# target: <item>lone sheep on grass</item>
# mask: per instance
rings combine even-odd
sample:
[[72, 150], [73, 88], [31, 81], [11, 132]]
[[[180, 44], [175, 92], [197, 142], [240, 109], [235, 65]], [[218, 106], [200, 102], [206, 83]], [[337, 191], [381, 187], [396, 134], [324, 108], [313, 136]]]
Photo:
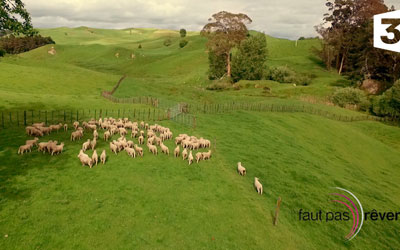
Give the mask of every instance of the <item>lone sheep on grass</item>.
[[237, 170], [239, 174], [243, 176], [246, 175], [246, 170], [241, 164], [241, 162], [238, 162], [237, 166]]
[[258, 194], [262, 195], [263, 191], [263, 187], [261, 183], [260, 183], [258, 178], [256, 176], [255, 178], [254, 185], [256, 189]]

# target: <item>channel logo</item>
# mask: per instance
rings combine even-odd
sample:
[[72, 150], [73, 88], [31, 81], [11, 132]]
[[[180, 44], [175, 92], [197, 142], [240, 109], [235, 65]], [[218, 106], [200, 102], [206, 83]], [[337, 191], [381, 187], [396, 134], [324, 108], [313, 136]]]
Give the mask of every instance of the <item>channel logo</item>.
[[400, 53], [400, 10], [398, 11], [394, 11], [376, 15], [374, 17], [374, 47], [381, 49], [387, 50]]

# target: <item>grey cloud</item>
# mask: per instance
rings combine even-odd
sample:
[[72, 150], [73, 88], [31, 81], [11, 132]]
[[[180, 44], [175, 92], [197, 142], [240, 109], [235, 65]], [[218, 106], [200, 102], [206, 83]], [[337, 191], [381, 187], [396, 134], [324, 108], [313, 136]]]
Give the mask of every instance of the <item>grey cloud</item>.
[[[102, 0], [25, 0], [26, 6], [32, 16], [32, 20], [35, 27], [48, 28], [64, 26], [71, 27], [86, 26], [98, 28], [115, 28], [144, 27], [174, 29], [185, 28], [189, 30], [200, 30], [212, 14], [222, 10], [226, 10], [235, 13], [239, 12], [248, 14], [254, 21], [248, 28], [259, 30], [274, 36], [294, 39], [300, 36], [316, 36], [314, 26], [320, 23], [323, 15], [326, 11], [325, 0], [254, 0], [250, 1], [240, 0], [221, 0], [217, 1], [205, 0], [200, 1], [196, 0], [120, 0], [116, 1]], [[396, 0], [385, 1], [389, 6], [394, 4]]]

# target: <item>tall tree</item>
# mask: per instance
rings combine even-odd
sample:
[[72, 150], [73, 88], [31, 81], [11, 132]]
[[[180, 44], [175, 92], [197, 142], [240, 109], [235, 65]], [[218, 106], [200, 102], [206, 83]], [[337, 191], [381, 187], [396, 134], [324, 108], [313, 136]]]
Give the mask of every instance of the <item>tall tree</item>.
[[181, 30], [180, 28], [180, 34], [181, 38], [182, 38], [186, 37], [187, 31], [186, 30], [182, 28]]
[[260, 34], [249, 36], [246, 40], [242, 41], [238, 47], [237, 52], [233, 53], [232, 62], [232, 78], [234, 82], [244, 79], [245, 80], [260, 80], [262, 79], [265, 67], [265, 63], [267, 58], [267, 43], [265, 34], [258, 33]]
[[354, 41], [354, 32], [361, 28], [375, 15], [388, 11], [387, 7], [382, 0], [327, 0], [328, 13], [324, 15], [323, 22], [317, 29], [317, 30], [324, 40], [323, 49], [323, 58], [328, 67], [335, 67], [340, 75], [346, 68], [346, 62], [349, 56], [349, 49]]
[[20, 0], [0, 0], [0, 31], [6, 32], [7, 31], [12, 33], [16, 35], [22, 34], [30, 36], [37, 34], [37, 31], [34, 30], [31, 23], [31, 18], [28, 12], [25, 8], [24, 3]]
[[208, 38], [207, 46], [209, 50], [213, 52], [217, 56], [225, 57], [227, 76], [231, 78], [231, 55], [230, 57], [231, 50], [247, 37], [248, 31], [246, 24], [249, 24], [253, 21], [245, 14], [240, 13], [238, 14], [234, 14], [226, 11], [222, 11], [215, 14], [209, 19], [209, 23], [204, 26], [200, 34]]

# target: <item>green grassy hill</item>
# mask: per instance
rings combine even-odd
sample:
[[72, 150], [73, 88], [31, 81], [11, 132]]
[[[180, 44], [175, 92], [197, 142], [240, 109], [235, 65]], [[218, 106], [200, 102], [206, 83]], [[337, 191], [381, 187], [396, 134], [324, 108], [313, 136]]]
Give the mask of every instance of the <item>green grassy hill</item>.
[[[343, 239], [351, 227], [351, 221], [334, 223], [314, 222], [299, 222], [298, 209], [316, 211], [320, 209], [345, 211], [344, 207], [330, 203], [331, 187], [338, 186], [352, 191], [361, 201], [365, 210], [396, 211], [400, 204], [398, 193], [400, 180], [400, 129], [375, 122], [340, 122], [309, 114], [243, 111], [220, 114], [197, 114], [197, 128], [193, 129], [171, 121], [161, 121], [162, 125], [170, 127], [175, 136], [182, 132], [210, 139], [213, 145], [213, 156], [211, 160], [188, 166], [186, 161], [163, 155], [153, 156], [146, 152], [144, 158], [131, 159], [123, 152], [117, 156], [112, 155], [106, 142], [99, 140], [97, 153], [106, 148], [109, 158], [107, 164], [90, 169], [81, 167], [77, 155], [83, 141], [73, 143], [69, 141], [70, 130], [45, 136], [41, 141], [53, 139], [67, 143], [63, 155], [53, 157], [36, 152], [21, 156], [16, 154], [18, 148], [27, 138], [22, 127], [0, 129], [0, 249], [216, 249], [366, 249], [370, 248], [395, 249], [400, 246], [400, 239], [396, 236], [398, 221], [366, 222], [358, 236], [348, 243]], [[179, 49], [179, 33], [175, 31], [148, 29], [104, 30], [81, 27], [76, 29], [64, 28], [40, 30], [41, 35], [50, 36], [56, 41], [57, 56], [47, 54], [50, 45], [23, 54], [0, 58], [0, 110], [105, 109], [130, 109], [148, 106], [128, 104], [114, 104], [100, 97], [101, 90], [110, 90], [123, 74], [128, 75], [115, 94], [116, 97], [153, 96], [167, 102], [187, 102], [192, 104], [221, 103], [234, 100], [250, 102], [291, 105], [312, 105], [301, 101], [304, 96], [322, 100], [334, 90], [331, 85], [344, 80], [333, 72], [326, 71], [310, 51], [313, 46], [318, 46], [318, 40], [300, 40], [296, 48], [295, 42], [267, 36], [269, 55], [268, 66], [287, 65], [298, 72], [316, 75], [310, 86], [294, 86], [270, 81], [240, 82], [246, 89], [217, 92], [207, 90], [207, 58], [204, 39], [194, 32], [188, 32], [188, 46]], [[279, 195], [283, 201], [278, 227], [271, 225], [276, 202]], [[316, 104], [312, 106], [337, 114], [358, 115], [357, 112]], [[255, 175], [263, 183], [265, 194], [261, 196], [254, 191], [253, 183]], [[243, 178], [236, 173], [236, 165], [240, 160], [249, 172]], [[265, 95], [255, 84], [272, 88], [272, 95]], [[171, 38], [174, 43], [167, 48], [163, 45], [165, 38]], [[172, 150], [175, 144], [169, 140], [166, 144]], [[130, 54], [135, 53], [136, 58], [131, 61]], [[84, 140], [92, 137], [87, 132]]]

